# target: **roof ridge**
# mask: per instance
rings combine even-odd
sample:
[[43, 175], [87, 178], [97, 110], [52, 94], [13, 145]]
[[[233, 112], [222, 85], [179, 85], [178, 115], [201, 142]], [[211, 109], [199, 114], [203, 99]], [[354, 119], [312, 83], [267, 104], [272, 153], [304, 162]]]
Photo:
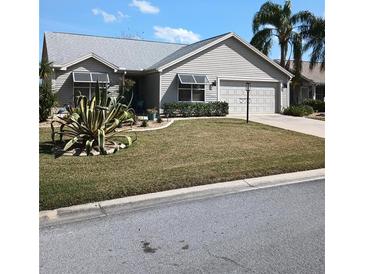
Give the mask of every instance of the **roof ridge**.
[[85, 34], [66, 32], [52, 31], [48, 31], [44, 33], [52, 33], [63, 34], [79, 36], [84, 36], [93, 37], [110, 39], [129, 40], [145, 42], [159, 43], [164, 44], [182, 45], [186, 46], [191, 44], [178, 43], [162, 41], [150, 40], [148, 40], [133, 38], [115, 37], [111, 36], [96, 35], [90, 34]]
[[222, 34], [211, 37], [201, 40], [198, 41], [191, 44], [187, 44], [187, 46], [193, 45], [198, 43], [213, 39], [215, 39], [219, 37], [222, 37], [228, 34], [232, 33], [233, 32], [228, 32], [223, 34]]

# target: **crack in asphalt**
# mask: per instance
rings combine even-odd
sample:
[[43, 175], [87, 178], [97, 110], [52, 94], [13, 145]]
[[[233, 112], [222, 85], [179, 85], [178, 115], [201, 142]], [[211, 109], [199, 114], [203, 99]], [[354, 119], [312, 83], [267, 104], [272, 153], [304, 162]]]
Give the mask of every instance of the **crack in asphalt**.
[[251, 272], [252, 270], [248, 268], [245, 266], [244, 266], [232, 259], [224, 256], [219, 256], [211, 253], [207, 247], [206, 250], [209, 255], [218, 259], [220, 259], [230, 262], [243, 269], [247, 274], [247, 272]]

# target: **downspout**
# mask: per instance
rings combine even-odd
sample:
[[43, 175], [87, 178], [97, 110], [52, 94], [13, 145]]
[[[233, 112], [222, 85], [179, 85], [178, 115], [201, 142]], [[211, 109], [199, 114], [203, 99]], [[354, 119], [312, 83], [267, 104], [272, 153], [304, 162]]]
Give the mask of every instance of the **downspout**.
[[158, 91], [159, 89], [158, 98], [158, 103], [159, 113], [162, 113], [163, 111], [161, 107], [161, 76], [162, 70], [159, 69], [157, 70], [159, 74], [159, 86]]

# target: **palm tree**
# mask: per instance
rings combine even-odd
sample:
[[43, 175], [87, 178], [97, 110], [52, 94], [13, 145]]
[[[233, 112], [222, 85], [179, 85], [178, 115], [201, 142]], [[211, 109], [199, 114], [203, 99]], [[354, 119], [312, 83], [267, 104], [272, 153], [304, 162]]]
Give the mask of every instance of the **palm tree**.
[[39, 75], [40, 79], [45, 80], [49, 79], [53, 72], [52, 65], [54, 63], [43, 60], [39, 63]]
[[52, 108], [55, 106], [56, 101], [56, 97], [52, 90], [51, 75], [53, 74], [52, 63], [47, 61], [42, 60], [39, 64], [39, 77], [41, 81], [40, 80], [39, 87], [39, 121], [42, 122], [47, 120], [51, 113]]
[[307, 25], [302, 26], [301, 31], [305, 43], [302, 50], [306, 51], [312, 49], [310, 56], [310, 69], [312, 69], [317, 62], [321, 62], [321, 66], [320, 69], [323, 70], [325, 69], [325, 20], [321, 17], [317, 17], [313, 16], [307, 21]]
[[[259, 11], [254, 16], [252, 26], [254, 35], [250, 43], [266, 55], [269, 55], [275, 37], [277, 37], [280, 48], [280, 65], [285, 68], [288, 68], [292, 51], [294, 55], [294, 69], [300, 72], [301, 70], [301, 58], [303, 50], [302, 43], [303, 36], [300, 31], [302, 25], [315, 15], [308, 11], [302, 11], [292, 15], [291, 6], [291, 1], [285, 1], [284, 6], [268, 1], [262, 5]], [[287, 58], [288, 52], [289, 54], [289, 58]]]

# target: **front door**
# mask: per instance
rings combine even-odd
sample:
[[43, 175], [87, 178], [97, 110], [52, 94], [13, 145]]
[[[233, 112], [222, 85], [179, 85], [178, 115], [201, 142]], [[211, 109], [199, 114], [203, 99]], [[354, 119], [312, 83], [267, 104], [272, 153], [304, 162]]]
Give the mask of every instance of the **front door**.
[[309, 88], [307, 87], [301, 87], [299, 95], [299, 99], [298, 102], [299, 104], [303, 103], [303, 101], [309, 98]]

